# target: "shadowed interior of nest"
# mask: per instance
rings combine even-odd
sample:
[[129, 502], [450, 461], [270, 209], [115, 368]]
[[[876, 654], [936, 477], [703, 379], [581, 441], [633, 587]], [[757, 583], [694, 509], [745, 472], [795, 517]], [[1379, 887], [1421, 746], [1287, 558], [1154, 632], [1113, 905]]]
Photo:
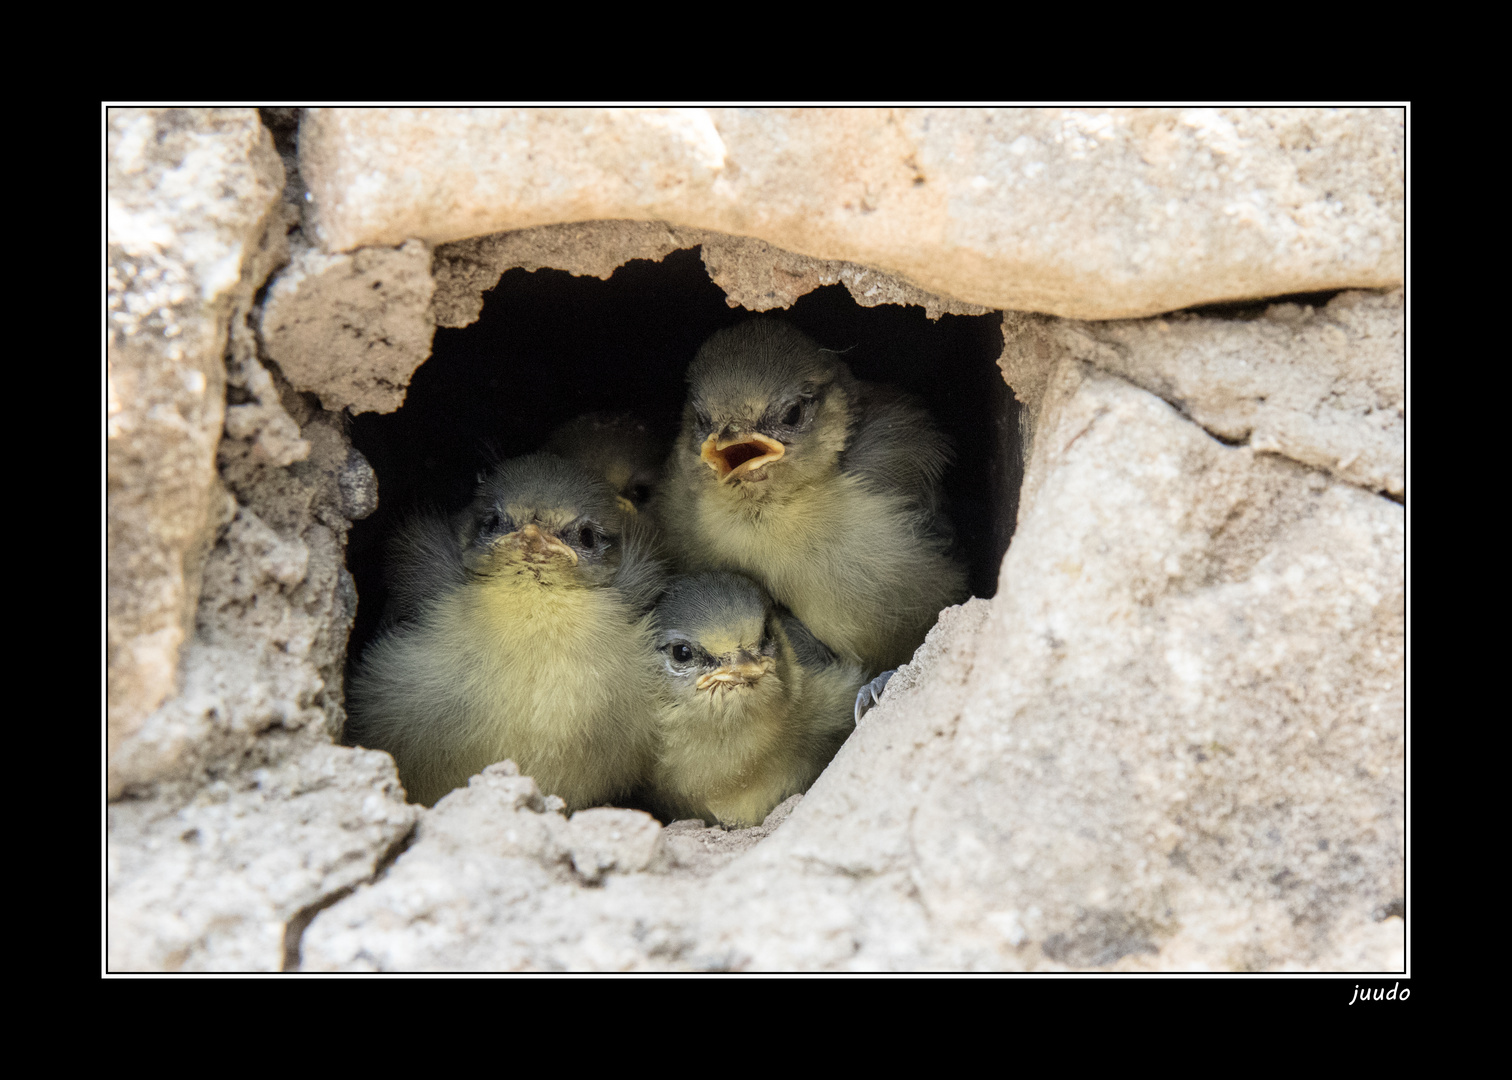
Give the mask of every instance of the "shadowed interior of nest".
[[[352, 426], [352, 440], [374, 467], [379, 481], [380, 509], [352, 529], [347, 562], [356, 582], [360, 603], [348, 655], [354, 661], [374, 634], [385, 599], [381, 561], [384, 541], [404, 511], [426, 503], [450, 512], [467, 504], [478, 477], [492, 462], [538, 450], [556, 426], [586, 411], [628, 412], [640, 415], [670, 440], [678, 428], [685, 392], [684, 373], [700, 344], [714, 331], [752, 317], [748, 310], [728, 307], [723, 291], [707, 277], [698, 250], [675, 251], [660, 263], [632, 260], [606, 281], [555, 270], [510, 270], [486, 297], [481, 318], [468, 328], [437, 330], [432, 356], [415, 372], [404, 407], [390, 415], [357, 415]], [[889, 305], [863, 309], [839, 284], [814, 290], [777, 315], [793, 323], [825, 347], [839, 350], [858, 378], [900, 386], [921, 397], [954, 444], [957, 460], [945, 478], [952, 519], [969, 563], [972, 593], [990, 597], [996, 589], [997, 568], [1012, 532], [1020, 477], [1016, 404], [995, 363], [1001, 349], [1000, 316], [945, 316], [931, 323], [922, 308]], [[753, 445], [724, 450], [730, 468], [762, 451]]]

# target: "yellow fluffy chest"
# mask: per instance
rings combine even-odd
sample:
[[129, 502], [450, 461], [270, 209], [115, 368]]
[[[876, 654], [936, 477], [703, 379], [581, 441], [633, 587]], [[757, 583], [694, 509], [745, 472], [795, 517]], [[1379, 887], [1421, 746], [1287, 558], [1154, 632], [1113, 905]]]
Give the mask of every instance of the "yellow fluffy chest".
[[591, 725], [637, 684], [647, 657], [643, 655], [645, 630], [616, 594], [608, 589], [484, 587], [460, 596], [447, 622], [458, 662], [456, 675], [470, 687], [469, 697], [481, 704], [485, 712], [500, 712], [526, 728], [547, 728], [565, 735], [581, 725]]
[[544, 586], [485, 587], [476, 591], [468, 600], [472, 609], [468, 620], [479, 626], [497, 648], [513, 654], [566, 649], [574, 651], [591, 648], [602, 638], [604, 621], [626, 622], [627, 614], [606, 590]]
[[835, 476], [829, 482], [809, 488], [780, 505], [758, 507], [729, 500], [706, 500], [700, 523], [704, 550], [714, 566], [741, 571], [761, 582], [778, 601], [788, 606], [826, 642], [844, 648], [856, 632], [847, 625], [864, 606], [866, 582], [873, 576], [864, 555], [877, 547], [873, 534], [887, 525], [876, 512], [887, 508], [869, 500], [849, 477]]
[[836, 476], [830, 483], [810, 487], [777, 505], [718, 497], [702, 500], [698, 522], [706, 550], [718, 552], [718, 560], [755, 574], [780, 587], [811, 587], [821, 582], [843, 555], [847, 536], [858, 519], [857, 493], [846, 477]]
[[778, 504], [762, 505], [724, 497], [723, 492], [704, 497], [696, 513], [691, 558], [695, 566], [741, 571], [759, 581], [832, 649], [875, 668], [907, 659], [939, 605], [930, 580], [941, 568], [921, 560], [917, 541], [900, 499], [864, 489], [854, 478], [838, 474]]

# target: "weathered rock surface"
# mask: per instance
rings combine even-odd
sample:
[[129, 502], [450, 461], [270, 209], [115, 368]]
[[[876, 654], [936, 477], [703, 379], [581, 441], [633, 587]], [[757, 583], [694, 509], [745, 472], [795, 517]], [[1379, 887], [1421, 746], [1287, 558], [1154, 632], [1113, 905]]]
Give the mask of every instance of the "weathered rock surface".
[[[1403, 512], [1401, 506], [1283, 459], [1219, 443], [1155, 396], [1073, 360], [1060, 362], [1050, 379], [1018, 533], [1005, 561], [999, 599], [951, 610], [780, 830], [709, 876], [672, 876], [648, 853], [643, 873], [604, 872], [598, 889], [568, 874], [571, 826], [509, 792], [506, 823], [446, 832], [447, 843], [429, 842], [429, 824], [385, 879], [320, 913], [306, 936], [306, 962], [316, 967], [575, 969], [621, 968], [848, 969], [1386, 969], [1401, 962], [1402, 922], [1377, 916], [1403, 894], [1402, 656]], [[482, 779], [454, 799], [460, 809], [487, 793]], [[499, 837], [541, 836], [503, 854]], [[683, 827], [662, 831], [666, 849]]]
[[530, 271], [550, 267], [607, 280], [616, 269], [632, 259], [659, 261], [673, 251], [698, 246], [711, 279], [725, 291], [729, 305], [759, 312], [789, 306], [800, 297], [822, 286], [843, 283], [860, 306], [873, 307], [883, 303], [921, 305], [932, 320], [943, 314], [985, 314], [988, 309], [927, 293], [894, 277], [866, 267], [835, 260], [818, 260], [781, 250], [763, 241], [656, 222], [620, 221], [590, 221], [573, 224], [546, 226], [460, 241], [437, 248], [433, 272], [437, 281], [433, 307], [436, 325], [460, 328], [474, 322], [482, 311], [483, 293], [495, 286], [504, 271], [519, 267]]
[[520, 776], [511, 761], [490, 767], [422, 813], [413, 843], [379, 882], [359, 888], [349, 899], [318, 914], [302, 937], [302, 969], [433, 970], [611, 969], [621, 967], [614, 947], [603, 945], [581, 924], [583, 903], [593, 904], [605, 896], [606, 888], [584, 888], [616, 870], [621, 857], [635, 870], [658, 849], [660, 826], [646, 814], [604, 808], [564, 818], [559, 801], [549, 806], [532, 779]]
[[762, 826], [730, 832], [694, 821], [678, 821], [665, 828], [643, 812], [605, 807], [563, 816], [561, 800], [543, 796], [532, 778], [519, 776], [513, 761], [490, 766], [420, 816], [413, 841], [381, 880], [358, 888], [351, 897], [316, 915], [302, 939], [303, 970], [624, 970], [641, 967], [728, 967], [729, 954], [700, 955], [688, 921], [697, 914], [684, 890], [720, 872], [778, 828], [804, 797], [796, 795], [774, 809]]
[[[356, 597], [343, 557], [348, 524], [376, 507], [376, 477], [347, 438], [340, 418], [313, 406], [263, 363], [252, 323], [254, 294], [288, 253], [287, 233], [298, 221], [298, 208], [278, 195], [282, 171], [266, 133], [251, 110], [166, 110], [114, 115], [111, 189], [112, 273], [128, 284], [112, 302], [108, 597], [114, 634], [127, 644], [109, 656], [111, 718], [113, 723], [108, 751], [107, 963], [112, 970], [280, 970], [313, 910], [371, 875], [414, 823], [389, 757], [330, 745], [343, 723], [342, 672]], [[145, 695], [139, 654], [156, 640], [141, 611], [181, 618], [155, 633], [164, 640], [159, 685]], [[175, 305], [148, 311], [144, 297], [161, 286]]]
[[213, 467], [226, 404], [225, 341], [236, 297], [261, 267], [268, 223], [283, 184], [282, 168], [254, 109], [109, 109], [107, 116], [108, 337], [107, 342], [107, 752], [112, 754], [174, 690], [180, 650], [192, 626], [203, 560], [224, 507]]
[[368, 247], [351, 254], [329, 255], [299, 242], [289, 265], [272, 281], [261, 313], [260, 330], [267, 352], [297, 390], [317, 393], [327, 411], [392, 412], [402, 404], [413, 371], [429, 357], [433, 335], [431, 253], [427, 244], [413, 240], [394, 248]]
[[219, 451], [223, 525], [204, 566], [202, 591], [193, 636], [186, 645], [179, 692], [147, 716], [109, 761], [108, 784], [112, 798], [129, 791], [145, 793], [158, 783], [191, 781], [246, 755], [288, 753], [260, 745], [266, 732], [285, 736], [309, 728], [303, 738], [326, 743], [343, 726], [342, 688], [346, 641], [356, 609], [356, 593], [343, 559], [349, 520], [367, 515], [377, 503], [372, 469], [350, 445], [339, 419], [307, 404], [286, 388], [282, 414], [300, 437], [306, 459], [283, 466], [266, 458], [257, 439], [225, 437]]
[[706, 827], [700, 819], [673, 821], [663, 831], [663, 843], [669, 871], [700, 877], [709, 877], [752, 849], [780, 826], [803, 799], [804, 795], [794, 795], [773, 809], [761, 825], [748, 828], [729, 831], [719, 827]]
[[[626, 219], [749, 237], [810, 259], [859, 265], [968, 304], [1089, 319], [1136, 317], [1217, 301], [1330, 289], [1395, 287], [1403, 277], [1404, 110], [1396, 109], [435, 109], [309, 109], [300, 128], [300, 167], [312, 195], [318, 240], [328, 253], [421, 239], [434, 244], [558, 223]], [[751, 291], [783, 293], [786, 284]]]
[[[1343, 938], [1372, 931], [1374, 911], [1402, 891], [1403, 509], [1388, 501], [1283, 460], [1223, 445], [1150, 395], [1071, 361], [1053, 374], [1022, 498], [1019, 529], [1004, 563], [997, 600], [971, 641], [956, 643], [949, 676], [887, 698], [837, 760], [852, 807], [824, 816], [817, 786], [789, 827], [805, 827], [772, 843], [833, 860], [852, 851], [853, 873], [903, 869], [954, 963], [1012, 967], [1073, 966], [1264, 968], [1335, 965]], [[909, 791], [903, 807], [888, 808], [882, 788]]]
[[1026, 431], [1031, 431], [1049, 369], [1063, 357], [1086, 361], [1153, 391], [1215, 435], [1325, 470], [1349, 482], [1399, 498], [1405, 496], [1405, 327], [1402, 292], [1345, 292], [1335, 297], [1323, 308], [1282, 302], [1245, 317], [1215, 317], [1185, 312], [1157, 320], [1088, 323], [1012, 313], [1004, 317], [1005, 350], [999, 366], [1027, 408]]
[[571, 835], [569, 853], [574, 870], [588, 884], [598, 883], [607, 873], [634, 873], [646, 870], [661, 859], [664, 853], [661, 823], [643, 811], [605, 807], [576, 811], [569, 822]]
[[675, 230], [661, 222], [600, 221], [546, 226], [492, 235], [480, 236], [440, 246], [435, 250], [433, 268], [435, 290], [432, 303], [436, 325], [446, 327], [464, 327], [478, 320], [483, 307], [483, 293], [493, 288], [507, 269], [520, 268], [533, 272], [543, 268], [566, 270], [576, 276], [593, 276], [605, 281], [623, 264], [634, 259], [659, 261], [672, 252], [691, 245]]
[[411, 831], [417, 808], [404, 804], [392, 758], [377, 752], [342, 748], [315, 744], [273, 765], [242, 771], [203, 787], [187, 800], [124, 800], [111, 805], [108, 812], [108, 967], [115, 971], [278, 971], [297, 961], [298, 928], [307, 910], [373, 876], [383, 858]]
[[415, 821], [389, 756], [330, 744], [344, 723], [342, 684], [346, 643], [357, 599], [343, 556], [350, 519], [365, 516], [377, 503], [372, 469], [352, 448], [337, 418], [310, 405], [251, 358], [246, 359], [268, 382], [272, 404], [303, 448], [303, 460], [281, 464], [267, 455], [267, 424], [238, 439], [228, 432], [219, 449], [225, 522], [206, 561], [194, 633], [183, 652], [180, 691], [144, 718], [107, 764], [111, 804], [108, 843], [108, 964], [112, 970], [277, 970], [296, 961], [299, 931], [316, 908], [372, 875]]

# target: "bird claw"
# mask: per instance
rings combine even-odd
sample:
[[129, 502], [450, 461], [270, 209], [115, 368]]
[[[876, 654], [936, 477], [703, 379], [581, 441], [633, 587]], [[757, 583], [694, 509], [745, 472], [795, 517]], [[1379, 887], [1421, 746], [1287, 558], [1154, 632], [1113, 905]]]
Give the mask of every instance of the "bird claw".
[[854, 711], [855, 722], [859, 724], [863, 714], [873, 706], [878, 703], [885, 687], [894, 674], [896, 669], [883, 672], [870, 682], [861, 687], [856, 696]]

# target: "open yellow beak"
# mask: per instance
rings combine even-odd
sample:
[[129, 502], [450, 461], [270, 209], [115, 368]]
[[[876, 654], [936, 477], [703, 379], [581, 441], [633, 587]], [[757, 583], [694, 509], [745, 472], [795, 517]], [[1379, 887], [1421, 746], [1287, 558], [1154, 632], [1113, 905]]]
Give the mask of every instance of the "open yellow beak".
[[761, 434], [753, 433], [740, 438], [721, 441], [715, 432], [704, 441], [700, 454], [703, 461], [713, 469], [721, 482], [726, 483], [739, 479], [753, 471], [784, 457], [785, 449], [782, 443]]

